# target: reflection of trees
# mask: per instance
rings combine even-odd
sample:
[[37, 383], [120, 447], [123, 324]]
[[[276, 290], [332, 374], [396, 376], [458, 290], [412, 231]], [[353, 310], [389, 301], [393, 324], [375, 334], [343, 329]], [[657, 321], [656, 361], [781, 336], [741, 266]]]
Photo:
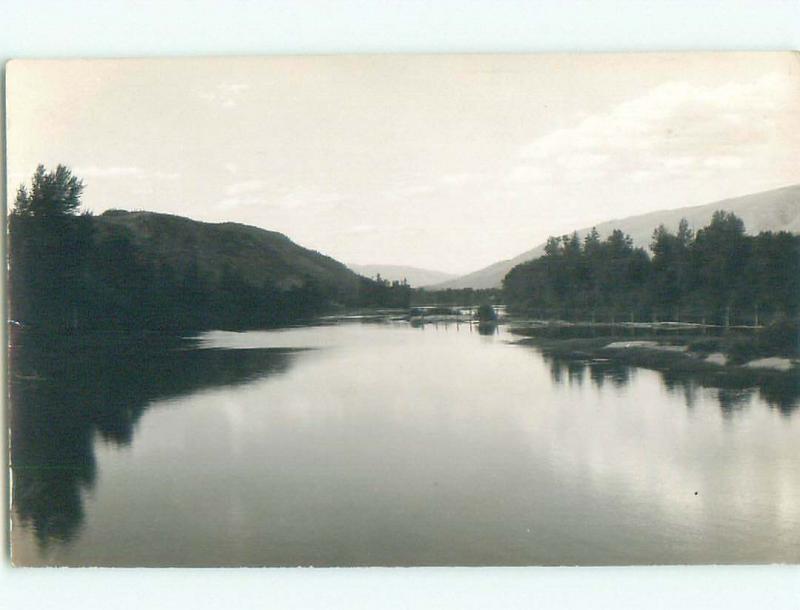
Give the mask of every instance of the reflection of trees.
[[736, 411], [744, 408], [749, 402], [753, 394], [753, 388], [740, 389], [728, 388], [720, 388], [717, 392], [717, 397], [721, 410], [725, 416], [730, 416]]
[[[790, 374], [748, 369], [710, 370], [683, 370], [665, 369], [659, 371], [662, 381], [669, 392], [682, 394], [688, 407], [694, 406], [699, 388], [715, 388], [719, 406], [726, 416], [748, 404], [756, 390], [760, 399], [787, 416], [794, 412], [800, 405], [800, 376]], [[551, 379], [557, 384], [577, 382], [580, 386], [584, 377], [584, 370], [588, 368], [590, 381], [600, 389], [608, 381], [618, 387], [628, 385], [637, 367], [610, 359], [606, 360], [588, 360], [584, 357], [566, 356], [545, 351], [543, 355], [550, 368]]]
[[566, 366], [570, 385], [575, 383], [579, 386], [583, 384], [585, 368], [586, 368], [585, 363], [578, 361], [568, 362]]
[[488, 322], [482, 321], [477, 325], [479, 334], [481, 335], [490, 336], [498, 333], [498, 327], [497, 323], [492, 321]]
[[585, 360], [544, 353], [543, 355], [550, 368], [551, 378], [555, 383], [560, 384], [566, 381], [571, 385], [575, 384], [579, 386], [583, 384], [588, 368], [589, 378], [596, 387], [603, 387], [606, 381], [611, 382], [614, 386], [621, 387], [629, 382], [634, 369], [630, 366], [607, 360]]
[[764, 383], [759, 386], [759, 396], [767, 403], [779, 409], [782, 414], [789, 415], [800, 406], [800, 375], [775, 375], [768, 382]]
[[13, 507], [23, 524], [31, 525], [39, 542], [44, 545], [53, 540], [69, 540], [77, 531], [83, 521], [82, 490], [91, 488], [95, 479], [94, 441], [97, 434], [105, 440], [121, 445], [131, 444], [136, 423], [153, 401], [192, 393], [203, 388], [239, 384], [287, 370], [291, 362], [292, 350], [238, 350], [194, 349], [191, 341], [147, 335], [134, 336], [113, 334], [63, 338], [26, 334], [13, 338], [10, 354], [10, 397], [11, 463], [13, 474]]
[[599, 378], [610, 381], [616, 387], [623, 387], [629, 383], [635, 371], [632, 367], [610, 360], [605, 360], [601, 361], [592, 361], [591, 368], [593, 373], [592, 378], [595, 379]]
[[789, 416], [800, 406], [800, 376], [768, 371], [733, 370], [714, 372], [705, 371], [699, 372], [660, 372], [668, 390], [683, 393], [686, 398], [687, 406], [693, 407], [698, 388], [717, 388], [716, 397], [723, 412], [728, 415], [748, 405], [753, 395], [757, 392], [760, 399], [784, 415]]

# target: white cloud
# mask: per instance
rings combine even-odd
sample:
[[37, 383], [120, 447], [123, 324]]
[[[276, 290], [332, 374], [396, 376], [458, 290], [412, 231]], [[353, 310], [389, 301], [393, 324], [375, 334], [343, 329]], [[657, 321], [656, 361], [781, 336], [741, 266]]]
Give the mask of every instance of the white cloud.
[[140, 167], [130, 166], [115, 166], [103, 167], [92, 165], [94, 166], [76, 167], [73, 172], [77, 177], [86, 177], [90, 178], [99, 177], [112, 177], [135, 176], [141, 176], [144, 172]]
[[228, 196], [217, 202], [214, 206], [219, 210], [229, 210], [252, 206], [260, 206], [265, 204], [266, 202], [265, 198], [261, 196]]
[[733, 169], [743, 167], [745, 163], [741, 157], [730, 155], [722, 155], [710, 157], [704, 160], [704, 166], [712, 168], [716, 168]]
[[73, 173], [80, 178], [105, 178], [134, 177], [140, 180], [152, 179], [167, 180], [173, 180], [180, 177], [180, 173], [176, 172], [160, 170], [153, 171], [147, 170], [137, 166], [102, 166], [92, 165], [90, 166], [79, 166], [74, 169]]
[[379, 229], [375, 225], [367, 224], [358, 224], [341, 230], [340, 233], [359, 235], [370, 233]]
[[259, 206], [278, 210], [291, 211], [305, 209], [316, 212], [333, 208], [340, 202], [344, 200], [343, 196], [337, 193], [311, 187], [293, 190], [278, 186], [272, 186], [261, 180], [249, 180], [231, 184], [226, 187], [223, 198], [216, 203], [215, 207], [220, 210]]
[[264, 187], [266, 186], [264, 182], [260, 180], [249, 180], [230, 184], [226, 189], [226, 194], [233, 196], [249, 193], [259, 192], [263, 191]]
[[343, 196], [335, 192], [331, 192], [314, 188], [306, 188], [292, 191], [272, 201], [270, 205], [287, 210], [292, 210], [307, 209], [316, 212], [333, 208], [339, 203], [344, 200]]
[[657, 176], [688, 176], [699, 170], [733, 170], [748, 164], [748, 158], [762, 158], [778, 135], [776, 129], [779, 115], [790, 111], [793, 97], [792, 82], [777, 72], [748, 83], [729, 83], [715, 87], [698, 86], [683, 82], [667, 82], [634, 99], [623, 102], [606, 113], [584, 117], [575, 126], [550, 133], [530, 143], [520, 151], [521, 163], [507, 172], [506, 181], [537, 183], [547, 176], [561, 183], [580, 183], [607, 175], [617, 177], [627, 175], [639, 181], [650, 172]]
[[481, 177], [471, 173], [464, 172], [460, 173], [447, 174], [441, 177], [441, 181], [443, 184], [450, 185], [463, 185], [474, 181]]
[[519, 165], [511, 169], [506, 178], [506, 182], [517, 183], [533, 183], [546, 182], [552, 178], [552, 174], [550, 170], [538, 165]]

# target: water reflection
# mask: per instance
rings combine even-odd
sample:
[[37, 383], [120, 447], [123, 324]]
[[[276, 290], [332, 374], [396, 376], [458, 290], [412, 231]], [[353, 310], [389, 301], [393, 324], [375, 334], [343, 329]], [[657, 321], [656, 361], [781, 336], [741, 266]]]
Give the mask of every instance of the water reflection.
[[96, 476], [95, 441], [98, 436], [106, 442], [124, 446], [132, 442], [137, 422], [154, 401], [182, 396], [207, 388], [241, 384], [286, 371], [292, 363], [293, 349], [264, 349], [242, 350], [195, 349], [192, 341], [179, 338], [148, 335], [131, 336], [115, 334], [60, 338], [21, 334], [14, 337], [10, 351], [10, 402], [11, 464], [13, 475], [13, 508], [22, 525], [32, 527], [39, 545], [46, 547], [49, 542], [70, 540], [76, 535], [84, 518], [82, 493], [92, 488]]
[[[663, 369], [658, 371], [664, 386], [671, 393], [683, 395], [687, 407], [694, 407], [699, 388], [712, 388], [723, 415], [730, 416], [749, 405], [755, 395], [787, 417], [800, 407], [800, 377], [752, 370], [700, 371]], [[607, 381], [619, 388], [629, 384], [635, 375], [636, 367], [606, 359], [588, 359], [577, 356], [564, 356], [543, 350], [542, 354], [550, 369], [550, 378], [557, 384], [582, 385], [587, 368], [588, 376], [594, 386], [601, 389]]]
[[[14, 345], [12, 418], [16, 488], [12, 541], [17, 565], [129, 566], [568, 565], [798, 561], [800, 463], [795, 459], [800, 420], [778, 412], [781, 404], [796, 404], [796, 386], [738, 384], [634, 367], [576, 352], [568, 359], [516, 344], [501, 325], [497, 335], [482, 336], [472, 325], [429, 324], [424, 332], [398, 322], [376, 324], [371, 321], [248, 333], [210, 332], [192, 341], [153, 337], [131, 341], [110, 335], [53, 344], [25, 336]], [[775, 410], [758, 397], [773, 391]], [[301, 346], [314, 350], [301, 358], [292, 350]]]

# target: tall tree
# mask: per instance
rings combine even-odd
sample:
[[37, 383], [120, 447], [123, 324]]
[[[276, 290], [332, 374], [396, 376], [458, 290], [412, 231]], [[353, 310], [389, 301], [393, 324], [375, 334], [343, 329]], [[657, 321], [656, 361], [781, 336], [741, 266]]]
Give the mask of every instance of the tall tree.
[[733, 213], [719, 210], [712, 215], [711, 223], [698, 231], [690, 251], [691, 265], [693, 272], [694, 288], [701, 300], [701, 304], [717, 321], [728, 324], [734, 311], [734, 306], [749, 307], [749, 303], [737, 302], [737, 297], [745, 293], [744, 287], [745, 277], [743, 270], [747, 266], [750, 248], [743, 221]]
[[84, 184], [67, 167], [60, 165], [51, 173], [40, 164], [34, 172], [30, 187], [20, 185], [9, 220], [9, 280], [11, 317], [44, 326], [77, 327], [89, 316], [86, 307], [89, 297], [83, 285], [88, 274], [87, 261], [92, 246], [93, 226], [88, 214], [77, 216]]
[[84, 187], [83, 182], [73, 175], [70, 169], [59, 164], [54, 172], [47, 172], [44, 166], [39, 164], [34, 173], [30, 189], [23, 185], [19, 187], [16, 198], [14, 213], [21, 216], [44, 218], [49, 217], [61, 217], [75, 214], [80, 206], [80, 200]]

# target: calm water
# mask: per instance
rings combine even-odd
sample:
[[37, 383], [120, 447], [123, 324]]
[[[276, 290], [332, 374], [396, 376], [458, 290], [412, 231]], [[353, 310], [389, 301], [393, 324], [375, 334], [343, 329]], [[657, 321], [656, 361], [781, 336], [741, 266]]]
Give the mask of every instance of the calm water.
[[800, 562], [800, 425], [796, 384], [770, 389], [720, 390], [672, 375], [610, 364], [552, 360], [531, 346], [515, 345], [504, 330], [485, 336], [466, 325], [412, 328], [404, 323], [352, 323], [264, 332], [212, 332], [193, 340], [145, 337], [94, 336], [66, 345], [24, 337], [12, 351], [13, 557], [17, 565], [236, 566], [611, 564]]

